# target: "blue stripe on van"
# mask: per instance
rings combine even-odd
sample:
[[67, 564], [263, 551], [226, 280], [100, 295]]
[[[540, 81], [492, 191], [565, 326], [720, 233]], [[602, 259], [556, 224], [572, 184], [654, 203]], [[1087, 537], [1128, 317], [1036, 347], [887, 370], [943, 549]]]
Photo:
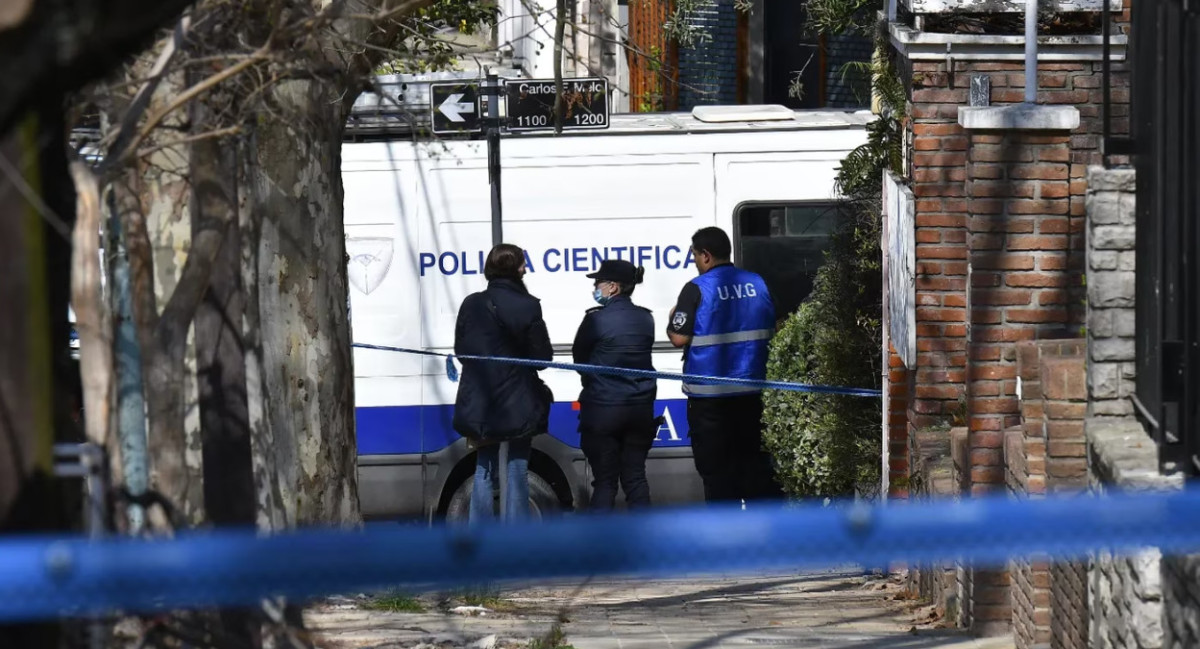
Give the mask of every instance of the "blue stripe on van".
[[[383, 455], [431, 453], [445, 448], [460, 438], [452, 427], [453, 405], [402, 406], [361, 407], [356, 409], [358, 455]], [[664, 425], [659, 432], [655, 447], [687, 446], [686, 399], [657, 401], [656, 408], [658, 415], [668, 411], [674, 433], [673, 437], [669, 427]], [[569, 446], [579, 449], [578, 414], [569, 402], [553, 403], [550, 415], [550, 434]]]

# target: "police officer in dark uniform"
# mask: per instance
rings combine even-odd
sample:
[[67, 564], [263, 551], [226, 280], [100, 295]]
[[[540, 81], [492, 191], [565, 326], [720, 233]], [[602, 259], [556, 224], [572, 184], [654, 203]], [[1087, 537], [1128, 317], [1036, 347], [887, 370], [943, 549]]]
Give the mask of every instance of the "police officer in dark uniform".
[[[650, 505], [650, 493], [645, 467], [647, 456], [657, 432], [654, 413], [656, 383], [653, 378], [589, 374], [582, 373], [583, 389], [579, 398], [581, 445], [594, 477], [591, 504], [592, 510], [611, 510], [614, 506], [619, 482], [630, 508]], [[605, 260], [597, 272], [587, 275], [594, 283], [593, 297], [600, 306], [590, 309], [579, 327], [572, 349], [574, 362], [653, 371], [651, 353], [654, 340], [654, 318], [650, 311], [634, 304], [631, 299], [635, 286], [643, 280], [644, 269], [624, 260]]]
[[[732, 250], [730, 239], [722, 229], [708, 226], [693, 234], [691, 250], [699, 275], [683, 288], [668, 321], [668, 336], [673, 345], [685, 348], [684, 370], [685, 374], [765, 380], [768, 346], [775, 329], [775, 307], [762, 276], [736, 267], [730, 262]], [[783, 498], [770, 456], [763, 448], [762, 427], [763, 402], [760, 389], [736, 385], [715, 385], [685, 382], [682, 389], [688, 397], [687, 414], [694, 459], [708, 502], [732, 502]]]

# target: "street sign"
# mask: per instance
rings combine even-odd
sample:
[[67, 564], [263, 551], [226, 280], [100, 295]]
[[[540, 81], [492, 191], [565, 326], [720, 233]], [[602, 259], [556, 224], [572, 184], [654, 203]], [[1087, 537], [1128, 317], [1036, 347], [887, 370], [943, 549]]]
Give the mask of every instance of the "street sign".
[[[546, 131], [555, 129], [554, 110], [556, 87], [554, 79], [543, 80], [505, 80], [505, 92], [507, 103], [507, 129], [512, 132]], [[609, 125], [608, 85], [606, 80], [597, 78], [563, 78], [563, 130], [584, 130], [607, 129]]]
[[479, 85], [474, 83], [450, 82], [430, 84], [431, 99], [430, 103], [432, 130], [434, 134], [481, 133], [482, 123], [480, 106]]

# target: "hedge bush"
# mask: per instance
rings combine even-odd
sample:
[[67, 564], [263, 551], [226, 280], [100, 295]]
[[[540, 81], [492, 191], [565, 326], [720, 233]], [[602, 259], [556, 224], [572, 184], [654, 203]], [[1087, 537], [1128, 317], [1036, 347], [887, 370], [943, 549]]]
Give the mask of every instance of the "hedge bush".
[[[814, 384], [878, 388], [881, 381], [880, 318], [881, 272], [878, 248], [878, 222], [850, 218], [850, 223], [836, 232], [827, 260], [818, 273], [812, 295], [786, 321], [772, 341], [768, 365], [768, 378]], [[839, 497], [869, 490], [880, 483], [881, 404], [879, 399], [814, 393], [769, 391], [764, 396], [764, 440], [775, 459], [782, 484], [790, 494], [800, 497]]]
[[[874, 60], [867, 66], [882, 109], [878, 119], [868, 127], [868, 142], [849, 154], [839, 167], [838, 189], [846, 199], [840, 224], [832, 236], [825, 262], [816, 275], [813, 291], [796, 313], [789, 316], [772, 342], [768, 366], [769, 379], [826, 385], [880, 388], [882, 380], [881, 325], [882, 302], [881, 225], [881, 180], [884, 169], [900, 172], [906, 94], [887, 55], [886, 31], [879, 29]], [[775, 459], [783, 488], [796, 497], [875, 496], [881, 483], [882, 404], [880, 399], [811, 393], [768, 391], [764, 397], [764, 440]]]

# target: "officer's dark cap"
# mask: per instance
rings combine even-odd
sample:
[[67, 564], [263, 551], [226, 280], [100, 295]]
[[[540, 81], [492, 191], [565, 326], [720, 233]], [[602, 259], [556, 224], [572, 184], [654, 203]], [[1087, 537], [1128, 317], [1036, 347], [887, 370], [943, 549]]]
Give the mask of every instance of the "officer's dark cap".
[[603, 260], [598, 271], [585, 276], [593, 280], [615, 282], [621, 284], [636, 284], [641, 282], [644, 271], [641, 267], [636, 267], [629, 261], [617, 259]]

